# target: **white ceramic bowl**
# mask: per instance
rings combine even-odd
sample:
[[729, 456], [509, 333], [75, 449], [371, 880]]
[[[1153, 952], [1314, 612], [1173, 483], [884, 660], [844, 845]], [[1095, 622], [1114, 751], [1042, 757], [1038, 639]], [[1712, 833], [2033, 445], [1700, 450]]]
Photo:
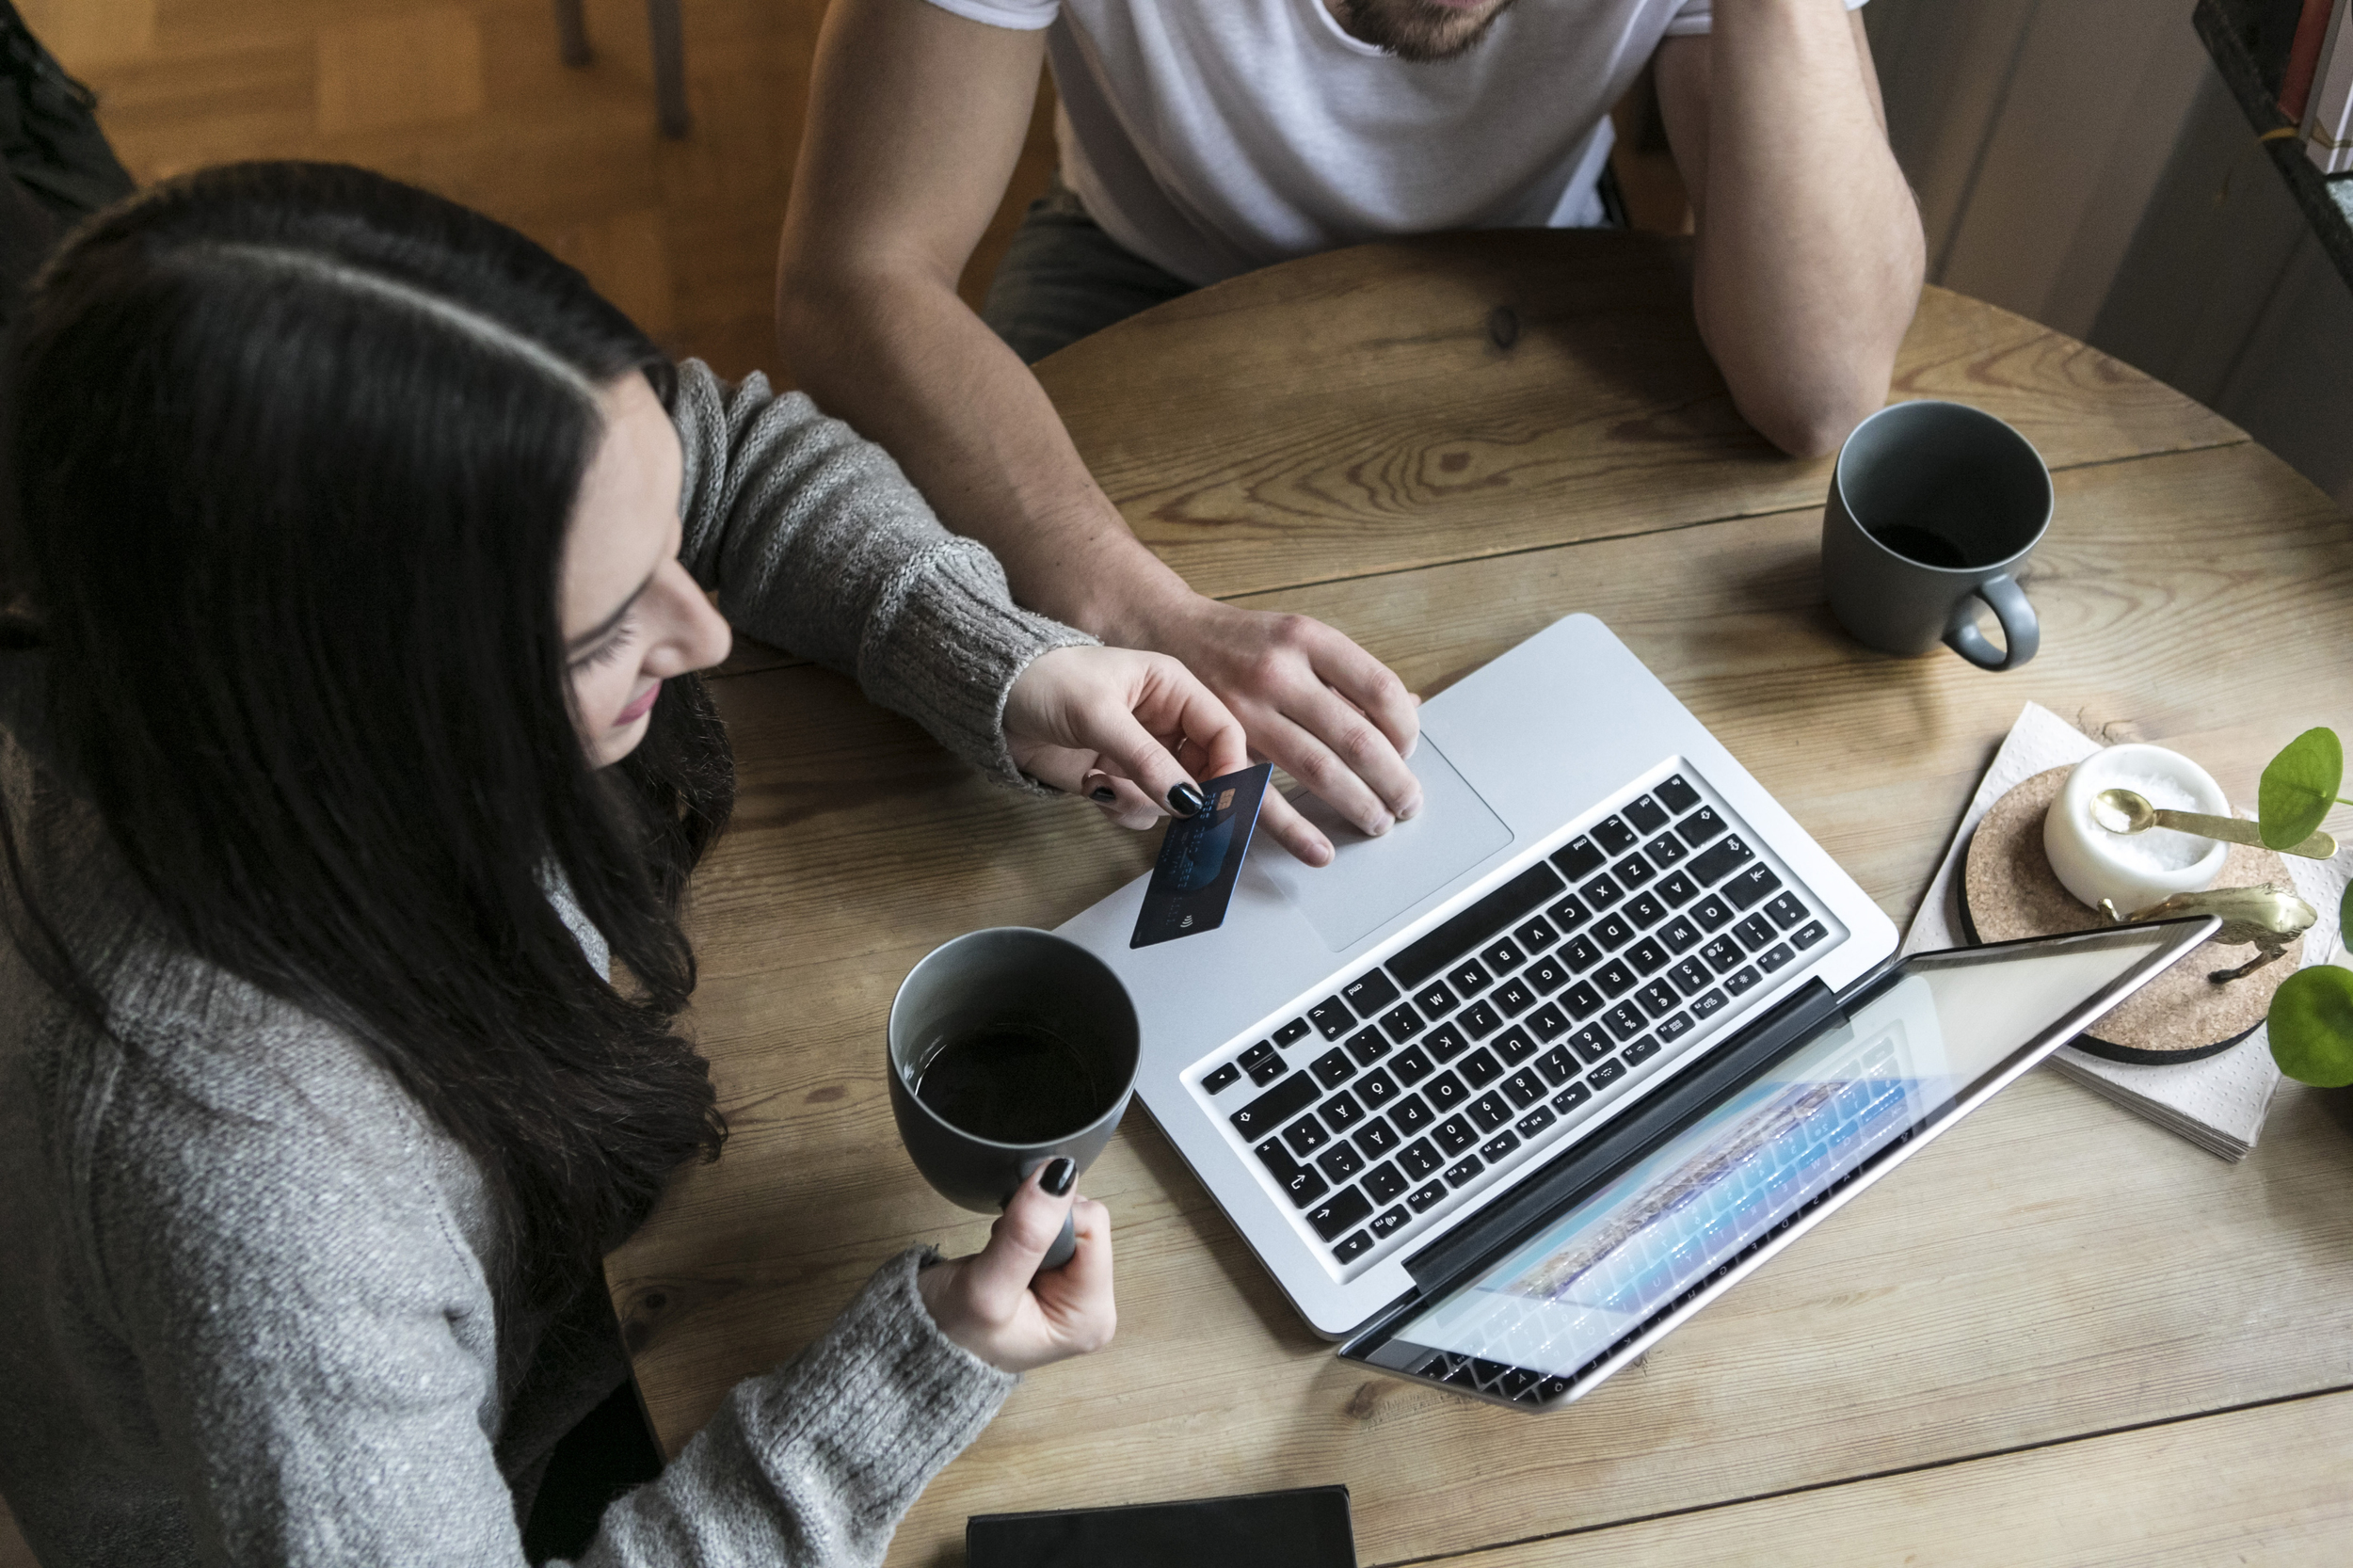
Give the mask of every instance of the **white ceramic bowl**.
[[2075, 766], [2045, 816], [2043, 840], [2051, 868], [2073, 898], [2095, 909], [2105, 897], [2125, 917], [2174, 894], [2207, 889], [2221, 873], [2230, 846], [2219, 840], [2155, 826], [2135, 835], [2119, 834], [2102, 826], [2090, 815], [2093, 797], [2113, 786], [2136, 790], [2157, 807], [2224, 816], [2233, 815], [2219, 785], [2195, 761], [2165, 748], [2145, 744], [2110, 746]]

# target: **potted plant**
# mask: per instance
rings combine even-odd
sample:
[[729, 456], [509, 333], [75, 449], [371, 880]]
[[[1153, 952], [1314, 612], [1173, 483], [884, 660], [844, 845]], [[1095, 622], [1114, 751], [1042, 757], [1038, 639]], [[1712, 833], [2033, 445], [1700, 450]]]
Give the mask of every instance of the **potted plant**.
[[[2308, 1084], [2331, 1087], [2353, 1084], [2353, 970], [2333, 962], [2307, 966], [2286, 979], [2275, 992], [2268, 1013], [2268, 1040], [2275, 1060], [2285, 1074]], [[2295, 738], [2263, 771], [2258, 792], [2259, 827], [2265, 844], [2278, 851], [2297, 843], [2317, 830], [2332, 806], [2353, 804], [2337, 793], [2343, 783], [2344, 755], [2340, 738], [2328, 728], [2314, 728]], [[2353, 886], [2349, 886], [2340, 904], [2340, 944], [2353, 929]]]

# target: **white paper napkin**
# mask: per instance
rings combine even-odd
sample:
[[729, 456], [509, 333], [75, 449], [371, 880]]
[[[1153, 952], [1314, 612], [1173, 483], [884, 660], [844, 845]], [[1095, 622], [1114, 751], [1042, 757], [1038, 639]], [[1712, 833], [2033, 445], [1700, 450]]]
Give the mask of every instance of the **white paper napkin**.
[[[2269, 1053], [2266, 1030], [2260, 1028], [2240, 1044], [2217, 1055], [2174, 1065], [2143, 1065], [2113, 1062], [2064, 1046], [2047, 1061], [2052, 1068], [2227, 1160], [2238, 1160], [2253, 1147], [2281, 1075]], [[1977, 823], [2009, 789], [2052, 767], [2072, 766], [2103, 747], [2045, 709], [2029, 701], [2008, 735], [1967, 808], [1900, 950], [1902, 953], [1965, 944], [1960, 914], [1960, 891], [1966, 847]], [[2339, 943], [2338, 908], [2353, 856], [2351, 848], [2328, 863], [2285, 856], [2297, 892], [2319, 912], [2319, 921], [2306, 934], [2302, 963], [2325, 962]]]

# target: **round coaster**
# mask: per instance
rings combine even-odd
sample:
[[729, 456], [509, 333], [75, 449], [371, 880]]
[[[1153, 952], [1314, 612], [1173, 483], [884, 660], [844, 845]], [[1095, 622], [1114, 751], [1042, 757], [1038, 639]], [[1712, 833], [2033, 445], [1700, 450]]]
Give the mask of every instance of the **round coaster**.
[[[2263, 1023], [2277, 986], [2302, 962], [2301, 936], [2275, 962], [2239, 981], [2216, 985], [2206, 976], [2256, 956], [2253, 946], [2223, 947], [2208, 942], [2158, 976], [2100, 1021], [2098, 1036], [2081, 1035], [2072, 1044], [2094, 1055], [2129, 1063], [2165, 1065], [2217, 1054], [2239, 1043]], [[2041, 841], [2044, 816], [2072, 769], [2060, 767], [2035, 776], [2006, 793], [1977, 824], [1967, 852], [1961, 902], [1964, 929], [1971, 940], [1985, 943], [2093, 929], [2105, 922], [2069, 893], [2051, 869]], [[2285, 888], [2293, 886], [2280, 855], [2257, 845], [2233, 845], [2215, 887], [2238, 888], [2267, 882]]]

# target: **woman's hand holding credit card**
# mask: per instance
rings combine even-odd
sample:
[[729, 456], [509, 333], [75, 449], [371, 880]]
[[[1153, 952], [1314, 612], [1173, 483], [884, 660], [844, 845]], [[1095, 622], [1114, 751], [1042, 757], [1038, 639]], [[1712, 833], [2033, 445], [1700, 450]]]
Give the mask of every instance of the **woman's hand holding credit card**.
[[[1002, 725], [1013, 759], [1024, 773], [1054, 787], [1091, 797], [1121, 825], [1143, 830], [1171, 813], [1191, 818], [1206, 805], [1200, 781], [1241, 772], [1252, 766], [1243, 728], [1225, 705], [1179, 662], [1166, 655], [1108, 647], [1073, 647], [1040, 655], [1016, 680], [1007, 697]], [[1266, 829], [1297, 858], [1311, 867], [1329, 863], [1333, 846], [1279, 792], [1268, 791], [1261, 814]]]

